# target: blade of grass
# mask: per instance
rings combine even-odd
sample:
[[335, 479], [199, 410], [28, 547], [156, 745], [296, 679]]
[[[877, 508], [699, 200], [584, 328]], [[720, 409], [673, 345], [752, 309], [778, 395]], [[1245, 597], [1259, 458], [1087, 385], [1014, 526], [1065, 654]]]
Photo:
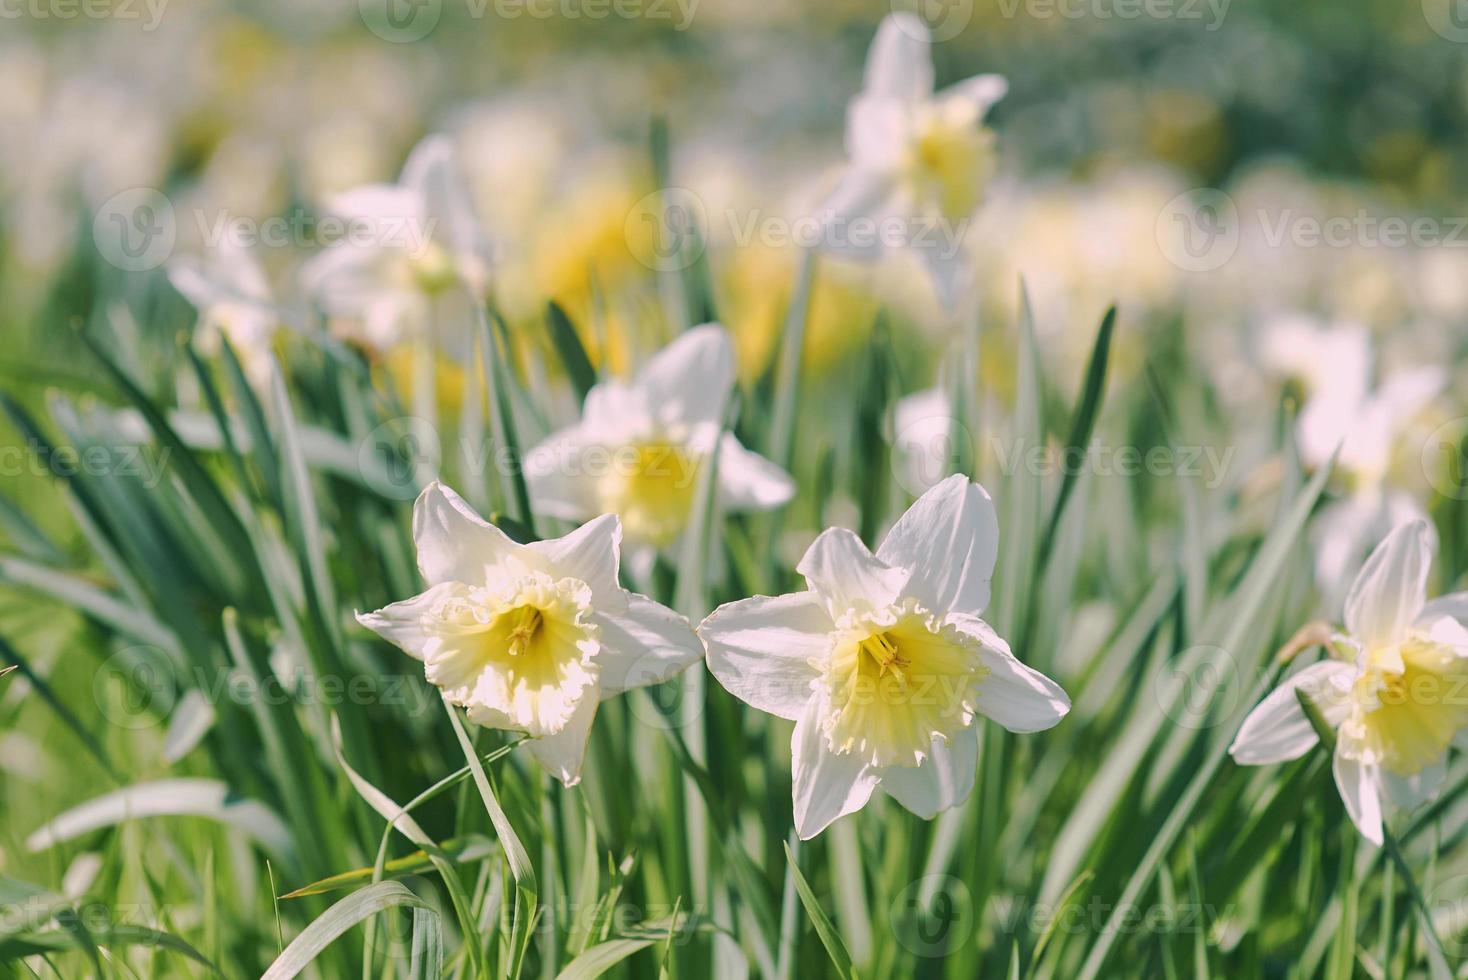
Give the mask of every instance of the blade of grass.
[[399, 882], [385, 881], [369, 886], [338, 901], [312, 922], [292, 941], [262, 976], [261, 980], [290, 980], [301, 973], [333, 942], [352, 927], [381, 912], [397, 908], [421, 909], [431, 913], [436, 921], [438, 916], [426, 903]]
[[828, 955], [838, 977], [848, 980], [856, 976], [849, 953], [834, 926], [828, 918], [799, 868], [795, 855], [788, 842], [784, 846], [788, 866], [793, 870], [795, 885], [801, 901]]
[[556, 301], [549, 301], [546, 307], [546, 320], [553, 345], [580, 404], [597, 381], [597, 373], [580, 339], [579, 334], [566, 311]]

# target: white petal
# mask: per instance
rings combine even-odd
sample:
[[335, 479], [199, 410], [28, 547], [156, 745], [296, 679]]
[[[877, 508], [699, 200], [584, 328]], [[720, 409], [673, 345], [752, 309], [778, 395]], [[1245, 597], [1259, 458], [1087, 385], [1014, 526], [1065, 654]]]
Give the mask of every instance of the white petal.
[[201, 311], [231, 298], [231, 292], [210, 278], [199, 261], [191, 257], [182, 257], [169, 263], [167, 267], [167, 274], [170, 284], [196, 308]]
[[597, 515], [597, 480], [588, 463], [589, 446], [583, 425], [576, 425], [553, 433], [532, 449], [524, 458], [523, 469], [533, 508], [536, 513], [564, 520], [585, 520]]
[[1418, 624], [1425, 625], [1444, 617], [1450, 617], [1461, 623], [1468, 624], [1468, 592], [1458, 592], [1437, 597], [1426, 602], [1417, 619]]
[[727, 330], [716, 324], [706, 324], [686, 331], [654, 356], [638, 374], [634, 386], [645, 394], [647, 408], [664, 424], [709, 422], [717, 424], [722, 422], [726, 402], [734, 383], [734, 354]]
[[1396, 432], [1427, 406], [1447, 384], [1448, 378], [1446, 370], [1437, 364], [1395, 372], [1381, 382], [1365, 412], [1367, 416], [1381, 415], [1386, 430]]
[[602, 649], [596, 658], [601, 671], [602, 696], [607, 697], [626, 690], [665, 682], [705, 656], [704, 645], [685, 617], [643, 595], [628, 592], [626, 609], [617, 613], [599, 611], [596, 618], [601, 628]]
[[842, 257], [865, 261], [874, 261], [886, 254], [886, 246], [879, 232], [878, 222], [882, 215], [889, 213], [896, 186], [891, 173], [862, 164], [856, 164], [845, 170], [833, 192], [823, 202], [815, 216], [821, 223], [820, 247], [831, 252], [839, 252]]
[[1382, 813], [1378, 787], [1374, 767], [1364, 765], [1355, 759], [1345, 758], [1338, 746], [1333, 761], [1333, 771], [1336, 784], [1351, 820], [1365, 838], [1380, 847], [1383, 841]]
[[531, 739], [524, 743], [525, 749], [546, 769], [566, 786], [574, 786], [579, 782], [590, 731], [598, 708], [599, 698], [589, 691], [577, 706], [564, 728], [554, 734]]
[[935, 738], [929, 757], [918, 767], [893, 766], [884, 771], [880, 786], [904, 807], [919, 817], [930, 820], [940, 811], [959, 806], [969, 797], [974, 785], [977, 762], [978, 740], [976, 728], [971, 726], [954, 733], [950, 744]]
[[408, 228], [408, 233], [443, 242], [455, 253], [467, 253], [486, 260], [490, 257], [489, 243], [474, 212], [470, 191], [457, 159], [452, 139], [443, 133], [424, 138], [415, 148], [404, 166], [401, 183], [417, 191], [425, 205], [425, 217], [434, 227]]
[[953, 475], [924, 493], [891, 529], [876, 552], [879, 559], [889, 565], [911, 569], [907, 590], [940, 616], [950, 611], [979, 616], [989, 602], [991, 580], [997, 555], [999, 530], [994, 505], [985, 490], [962, 475]]
[[1261, 701], [1245, 719], [1228, 751], [1239, 765], [1257, 765], [1283, 762], [1301, 757], [1318, 743], [1318, 736], [1299, 704], [1296, 688], [1304, 689], [1333, 729], [1338, 727], [1349, 712], [1349, 693], [1356, 671], [1353, 665], [1336, 660], [1325, 660], [1310, 665], [1288, 678]]
[[609, 379], [593, 386], [586, 396], [580, 424], [584, 441], [618, 445], [632, 440], [644, 433], [652, 425], [652, 416], [648, 401], [648, 393], [639, 388], [616, 379]]
[[698, 629], [708, 648], [707, 660], [710, 671], [727, 691], [758, 710], [793, 720], [798, 719], [812, 696], [811, 684], [819, 674], [812, 662], [828, 654], [834, 625], [820, 598], [813, 592], [801, 592], [775, 597], [759, 596], [722, 605], [705, 619]]
[[1380, 786], [1386, 798], [1397, 811], [1410, 812], [1438, 797], [1446, 778], [1446, 758], [1411, 776], [1399, 776], [1383, 768], [1379, 771]]
[[820, 724], [820, 708], [813, 698], [796, 724], [792, 737], [792, 763], [794, 818], [797, 831], [802, 840], [810, 840], [837, 819], [864, 806], [878, 782], [880, 773], [864, 763], [858, 753], [835, 754], [830, 751]]
[[425, 204], [422, 194], [416, 189], [393, 184], [367, 184], [330, 196], [325, 200], [325, 210], [336, 216], [359, 219], [370, 222], [367, 231], [371, 234], [385, 238], [388, 232], [400, 227], [401, 223], [421, 218], [424, 214]]
[[931, 240], [912, 244], [911, 250], [917, 254], [927, 272], [937, 298], [944, 309], [950, 313], [960, 309], [973, 284], [973, 268], [967, 252], [963, 247], [961, 235], [962, 225], [954, 227], [944, 223], [937, 228]]
[[[852, 100], [847, 108], [844, 144], [852, 169], [847, 172], [829, 206], [836, 210], [833, 218], [875, 217], [879, 213], [880, 205], [890, 198], [895, 189], [895, 175], [904, 163], [913, 125], [912, 108], [910, 102], [885, 96], [863, 95]], [[829, 247], [842, 247], [840, 242], [830, 242]], [[845, 243], [849, 249], [860, 243]]]
[[1426, 522], [1418, 520], [1400, 525], [1374, 550], [1355, 580], [1345, 602], [1345, 621], [1348, 631], [1369, 649], [1389, 646], [1399, 642], [1422, 610], [1426, 599], [1426, 583], [1432, 557]]
[[456, 493], [436, 480], [424, 490], [414, 506], [413, 533], [420, 572], [430, 584], [454, 581], [481, 585], [485, 580], [485, 568], [513, 554], [517, 546], [504, 532], [483, 519]]
[[391, 604], [374, 612], [356, 614], [357, 621], [418, 660], [425, 660], [425, 647], [431, 638], [423, 629], [424, 617], [440, 597], [455, 590], [453, 583], [443, 583], [434, 586], [418, 596]]
[[1006, 641], [999, 637], [988, 624], [972, 616], [954, 614], [946, 620], [982, 643], [981, 661], [988, 672], [979, 685], [976, 701], [977, 711], [1013, 733], [1032, 733], [1054, 727], [1070, 710], [1071, 702], [1062, 688], [1048, 677], [1019, 661], [1011, 652]]
[[988, 109], [1006, 95], [1008, 90], [1008, 83], [1004, 76], [996, 74], [982, 74], [957, 83], [942, 90], [938, 95], [939, 100], [962, 99], [970, 105], [980, 119], [986, 114]]
[[797, 566], [797, 571], [806, 578], [810, 586], [826, 603], [833, 619], [839, 619], [846, 611], [886, 607], [894, 602], [907, 582], [908, 571], [890, 567], [875, 557], [855, 533], [845, 528], [827, 528], [811, 545]]
[[915, 101], [927, 98], [933, 94], [933, 75], [928, 26], [914, 14], [902, 12], [888, 15], [882, 22], [869, 50], [864, 77], [864, 92]]
[[319, 251], [302, 264], [299, 275], [301, 286], [304, 292], [316, 298], [331, 312], [356, 307], [359, 294], [376, 288], [381, 277], [376, 274], [377, 263], [381, 260], [379, 249], [344, 242]]
[[571, 577], [585, 582], [591, 589], [598, 608], [614, 611], [624, 608], [626, 594], [618, 582], [622, 529], [619, 517], [605, 513], [563, 537], [533, 542], [524, 547], [526, 551], [545, 560], [544, 570], [558, 578]]
[[774, 463], [744, 447], [732, 433], [723, 433], [717, 465], [718, 493], [721, 505], [729, 510], [742, 511], [759, 511], [772, 509], [784, 505], [793, 497], [795, 490], [794, 482], [790, 475]]

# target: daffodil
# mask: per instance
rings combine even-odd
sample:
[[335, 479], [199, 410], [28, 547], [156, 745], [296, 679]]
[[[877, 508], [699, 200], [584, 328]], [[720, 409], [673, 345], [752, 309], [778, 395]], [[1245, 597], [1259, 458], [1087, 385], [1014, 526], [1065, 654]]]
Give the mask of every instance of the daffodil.
[[226, 339], [240, 358], [242, 366], [252, 381], [259, 382], [268, 376], [270, 346], [282, 319], [263, 269], [255, 254], [226, 235], [201, 258], [181, 257], [168, 265], [169, 282], [198, 310], [200, 348], [207, 352], [217, 348], [221, 338]]
[[1332, 604], [1343, 597], [1337, 586], [1347, 583], [1372, 544], [1399, 524], [1427, 516], [1415, 495], [1404, 488], [1397, 448], [1412, 441], [1404, 437], [1447, 384], [1446, 371], [1433, 365], [1403, 368], [1384, 374], [1373, 383], [1376, 352], [1365, 327], [1350, 323], [1329, 324], [1310, 316], [1283, 316], [1267, 322], [1263, 338], [1263, 362], [1272, 372], [1299, 386], [1305, 399], [1295, 427], [1302, 459], [1310, 467], [1322, 466], [1339, 450], [1335, 465], [1340, 493], [1317, 517], [1314, 535], [1316, 580]]
[[915, 493], [923, 492], [934, 486], [949, 468], [956, 451], [955, 431], [962, 428], [955, 417], [948, 391], [940, 385], [899, 398], [894, 408], [894, 446], [899, 467], [899, 481], [905, 490]]
[[414, 508], [413, 527], [419, 570], [430, 587], [422, 594], [357, 618], [360, 622], [425, 664], [426, 677], [450, 702], [465, 707], [470, 720], [483, 726], [528, 733], [527, 751], [567, 786], [578, 782], [588, 736], [599, 702], [626, 689], [662, 683], [702, 657], [702, 645], [686, 619], [644, 596], [624, 590], [618, 582], [622, 525], [614, 515], [603, 515], [561, 538], [520, 545], [482, 518], [452, 490], [436, 482], [423, 491]]
[[839, 817], [862, 808], [879, 785], [905, 807], [925, 819], [965, 801], [973, 786], [977, 761], [977, 718], [984, 715], [1016, 733], [1050, 729], [1069, 711], [1069, 698], [1055, 682], [1020, 662], [981, 616], [988, 601], [999, 536], [993, 504], [983, 488], [956, 474], [925, 493], [892, 528], [874, 556], [851, 530], [829, 528], [815, 540], [798, 566], [809, 590], [776, 597], [759, 596], [719, 606], [698, 628], [708, 647], [708, 668], [726, 689], [755, 708], [796, 722], [791, 743], [795, 826], [803, 840], [813, 837]]
[[587, 393], [580, 421], [548, 437], [526, 455], [525, 468], [533, 505], [548, 516], [581, 521], [601, 512], [620, 515], [629, 541], [645, 551], [673, 546], [685, 528], [694, 507], [698, 469], [717, 455], [716, 503], [726, 510], [765, 510], [783, 505], [794, 493], [793, 481], [783, 470], [742, 446], [735, 436], [722, 430], [726, 405], [734, 385], [733, 351], [729, 336], [721, 326], [708, 324], [689, 330], [651, 358], [630, 383], [612, 379], [597, 385]]
[[333, 196], [324, 203], [327, 214], [341, 221], [340, 238], [308, 261], [302, 271], [303, 286], [329, 316], [348, 319], [359, 327], [359, 338], [375, 349], [387, 349], [405, 335], [422, 332], [431, 319], [434, 300], [456, 288], [465, 289], [477, 300], [486, 288], [493, 250], [473, 210], [470, 194], [455, 159], [453, 142], [439, 134], [425, 139], [412, 151], [397, 184], [368, 184]]
[[1426, 586], [1433, 550], [1426, 522], [1414, 521], [1399, 526], [1374, 550], [1349, 589], [1344, 608], [1345, 629], [1331, 638], [1331, 657], [1300, 670], [1264, 699], [1245, 720], [1229, 752], [1238, 763], [1252, 765], [1282, 762], [1301, 757], [1318, 743], [1318, 736], [1299, 702], [1297, 691], [1309, 697], [1336, 735], [1333, 764], [1335, 782], [1350, 817], [1364, 837], [1379, 845], [1383, 842], [1383, 816], [1394, 808], [1409, 810], [1434, 796], [1442, 785], [1448, 748], [1468, 723], [1468, 601], [1468, 592], [1426, 600]]
[[[978, 205], [997, 165], [993, 133], [982, 124], [986, 111], [1008, 91], [1006, 79], [994, 74], [978, 75], [935, 93], [928, 27], [911, 13], [894, 13], [883, 19], [868, 54], [862, 91], [848, 106], [845, 144], [850, 163], [824, 210], [826, 247], [854, 255], [880, 255], [896, 243], [914, 250], [928, 269], [940, 298], [951, 307], [967, 281], [961, 238], [967, 220]], [[883, 228], [876, 242], [865, 231], [863, 223]]]

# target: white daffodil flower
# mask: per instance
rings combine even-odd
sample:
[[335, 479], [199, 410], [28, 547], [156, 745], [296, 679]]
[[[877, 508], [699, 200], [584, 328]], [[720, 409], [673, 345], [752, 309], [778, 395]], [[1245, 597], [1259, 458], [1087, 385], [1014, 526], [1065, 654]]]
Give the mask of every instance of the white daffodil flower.
[[1344, 607], [1345, 631], [1331, 638], [1334, 658], [1315, 663], [1294, 674], [1260, 703], [1245, 720], [1229, 751], [1236, 762], [1252, 766], [1299, 759], [1318, 743], [1318, 736], [1298, 702], [1297, 689], [1310, 697], [1335, 733], [1334, 778], [1349, 815], [1363, 836], [1379, 846], [1383, 840], [1383, 816], [1393, 808], [1410, 810], [1434, 796], [1443, 784], [1447, 749], [1468, 722], [1468, 592], [1426, 600], [1426, 583], [1434, 549], [1425, 522], [1415, 521], [1398, 526], [1372, 553], [1351, 586]]
[[477, 297], [486, 289], [493, 249], [475, 216], [469, 191], [454, 156], [454, 145], [448, 136], [436, 135], [422, 140], [409, 156], [397, 184], [369, 184], [333, 196], [325, 202], [325, 211], [345, 223], [342, 237], [307, 262], [301, 272], [303, 286], [327, 314], [360, 322], [363, 340], [376, 349], [390, 348], [406, 333], [421, 331], [429, 321], [434, 298], [460, 285]]
[[708, 668], [726, 689], [755, 708], [796, 722], [792, 742], [794, 817], [801, 839], [811, 839], [838, 818], [861, 808], [879, 785], [905, 807], [925, 819], [964, 802], [973, 787], [977, 758], [976, 717], [983, 714], [1016, 733], [1052, 728], [1069, 710], [1070, 702], [1059, 685], [1014, 658], [1007, 645], [980, 616], [988, 602], [999, 536], [993, 503], [981, 487], [956, 474], [923, 495], [892, 528], [874, 556], [851, 530], [830, 528], [815, 540], [798, 566], [810, 590], [776, 597], [760, 596], [719, 606], [698, 628], [708, 647]]
[[644, 596], [624, 590], [618, 582], [622, 525], [614, 515], [603, 515], [562, 538], [520, 545], [482, 518], [452, 490], [436, 482], [425, 489], [414, 506], [413, 527], [419, 570], [430, 587], [422, 594], [357, 618], [361, 623], [425, 664], [427, 678], [451, 702], [465, 707], [471, 721], [484, 726], [528, 733], [527, 751], [568, 787], [579, 781], [588, 735], [600, 701], [619, 692], [668, 680], [703, 656], [702, 644], [685, 618]]
[[[969, 277], [961, 242], [967, 220], [980, 201], [997, 164], [993, 132], [982, 125], [985, 114], [1008, 91], [1005, 78], [992, 74], [976, 76], [935, 93], [928, 27], [912, 13], [894, 13], [883, 19], [868, 54], [862, 91], [848, 106], [845, 143], [849, 162], [838, 187], [823, 209], [825, 247], [859, 257], [875, 257], [897, 245], [913, 250], [928, 269], [940, 299], [951, 308]], [[882, 230], [875, 238], [869, 232], [874, 227]]]
[[1427, 516], [1415, 496], [1393, 482], [1393, 454], [1404, 442], [1404, 434], [1447, 385], [1447, 373], [1437, 365], [1405, 369], [1382, 376], [1373, 386], [1375, 351], [1365, 327], [1350, 323], [1329, 324], [1309, 316], [1283, 316], [1266, 324], [1262, 348], [1264, 365], [1275, 374], [1293, 380], [1303, 388], [1304, 402], [1295, 427], [1302, 460], [1312, 469], [1326, 464], [1339, 449], [1334, 469], [1340, 474], [1341, 495], [1321, 510], [1313, 534], [1316, 579], [1331, 604], [1344, 598], [1338, 587], [1348, 582], [1372, 543], [1403, 522]]
[[263, 269], [255, 254], [226, 235], [202, 257], [181, 257], [169, 263], [167, 271], [170, 284], [198, 310], [200, 349], [207, 353], [216, 351], [221, 337], [226, 338], [236, 352], [246, 373], [253, 382], [263, 383], [270, 371], [270, 346], [282, 319]]
[[586, 397], [580, 421], [551, 435], [526, 455], [525, 470], [535, 508], [549, 516], [579, 521], [603, 512], [620, 515], [630, 544], [639, 545], [649, 557], [651, 549], [670, 548], [685, 529], [693, 508], [698, 469], [717, 452], [716, 505], [725, 510], [767, 510], [783, 505], [794, 495], [794, 482], [781, 468], [743, 447], [734, 435], [723, 432], [724, 412], [735, 381], [733, 349], [727, 332], [720, 325], [708, 324], [687, 331], [651, 358], [630, 383], [612, 379], [594, 386]]
[[899, 464], [899, 483], [910, 493], [919, 494], [936, 485], [951, 467], [956, 447], [954, 443], [955, 432], [962, 428], [956, 419], [948, 391], [942, 386], [922, 390], [900, 398], [894, 407], [894, 446]]

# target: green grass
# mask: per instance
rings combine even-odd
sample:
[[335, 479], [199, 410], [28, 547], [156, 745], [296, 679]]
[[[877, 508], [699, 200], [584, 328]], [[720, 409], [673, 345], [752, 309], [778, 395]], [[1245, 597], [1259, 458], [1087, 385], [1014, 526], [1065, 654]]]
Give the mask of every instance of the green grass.
[[[408, 521], [415, 471], [400, 442], [371, 435], [411, 413], [352, 350], [293, 336], [269, 390], [252, 389], [229, 350], [213, 360], [160, 343], [146, 378], [123, 365], [97, 325], [76, 345], [94, 359], [94, 390], [20, 391], [3, 402], [13, 430], [41, 446], [143, 446], [169, 460], [157, 486], [119, 468], [38, 475], [18, 485], [2, 509], [0, 726], [38, 757], [13, 759], [0, 786], [0, 971], [19, 976], [701, 977], [715, 975], [1083, 978], [1445, 976], [1462, 958], [1449, 900], [1467, 857], [1468, 823], [1453, 799], [1468, 777], [1459, 759], [1445, 799], [1394, 827], [1391, 861], [1356, 838], [1318, 754], [1277, 768], [1239, 769], [1225, 755], [1235, 729], [1282, 669], [1272, 655], [1302, 622], [1321, 616], [1304, 541], [1331, 474], [1301, 472], [1287, 435], [1274, 439], [1267, 515], [1246, 499], [1247, 472], [1208, 488], [1188, 476], [1123, 476], [1002, 466], [1014, 446], [1234, 447], [1246, 436], [1212, 406], [1200, 368], [1163, 350], [1137, 379], [1107, 377], [1113, 334], [1146, 327], [1108, 313], [1084, 377], [1045, 377], [1028, 311], [1019, 323], [982, 325], [1017, 388], [1013, 404], [997, 412], [974, 376], [958, 380], [968, 442], [956, 462], [987, 486], [1001, 512], [1001, 555], [989, 617], [1024, 660], [1063, 683], [1075, 710], [1053, 731], [1017, 737], [983, 721], [977, 789], [963, 806], [924, 823], [881, 796], [810, 843], [791, 845], [789, 723], [746, 709], [696, 666], [676, 682], [606, 702], [594, 730], [583, 784], [567, 791], [511, 748], [515, 737], [466, 725], [423, 680], [418, 665], [356, 625], [352, 615], [417, 591]], [[802, 492], [781, 514], [715, 520], [703, 493], [690, 548], [655, 575], [655, 596], [695, 620], [724, 600], [797, 587], [787, 543], [809, 541], [831, 513], [851, 513], [870, 543], [909, 502], [889, 457], [892, 400], [908, 389], [897, 324], [880, 327], [860, 360], [826, 376], [801, 369], [808, 267], [802, 267], [783, 347], [730, 422], [747, 444], [790, 466]], [[462, 413], [438, 421], [442, 444], [482, 431], [517, 455], [549, 409], [521, 372], [536, 357], [584, 391], [596, 374], [565, 311], [553, 305], [542, 323], [480, 322]], [[443, 476], [520, 538], [549, 533], [517, 473], [470, 473], [457, 453], [443, 452]], [[175, 710], [191, 690], [212, 712], [212, 723]], [[181, 404], [173, 378], [197, 393]]]

